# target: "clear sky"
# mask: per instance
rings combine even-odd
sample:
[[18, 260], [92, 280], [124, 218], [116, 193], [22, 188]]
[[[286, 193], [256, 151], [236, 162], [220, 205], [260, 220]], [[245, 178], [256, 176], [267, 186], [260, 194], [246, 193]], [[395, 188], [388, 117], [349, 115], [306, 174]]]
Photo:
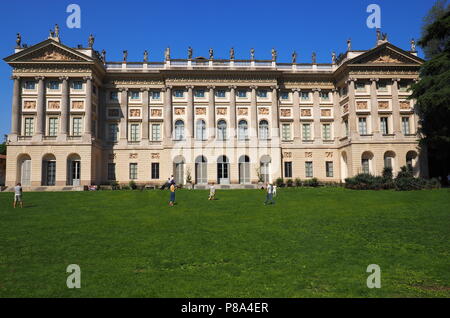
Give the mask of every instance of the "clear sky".
[[[186, 58], [188, 45], [193, 47], [195, 56], [208, 56], [208, 48], [213, 47], [215, 58], [228, 58], [230, 46], [235, 48], [236, 59], [249, 59], [249, 48], [255, 48], [255, 58], [260, 59], [270, 59], [272, 46], [277, 49], [279, 62], [290, 62], [292, 50], [298, 53], [297, 62], [311, 63], [311, 52], [316, 51], [318, 63], [330, 63], [333, 49], [338, 54], [345, 51], [347, 38], [352, 38], [353, 49], [365, 50], [375, 46], [375, 30], [367, 28], [366, 21], [369, 14], [365, 11], [369, 4], [378, 4], [381, 9], [381, 32], [386, 32], [391, 43], [408, 51], [411, 38], [419, 38], [422, 20], [435, 0], [348, 0], [344, 1], [328, 0], [271, 0], [174, 0], [170, 1], [154, 0], [128, 0], [124, 1], [78, 0], [25, 0], [21, 1], [2, 1], [0, 8], [0, 57], [4, 58], [12, 54], [15, 46], [16, 33], [21, 32], [22, 42], [30, 46], [46, 39], [55, 22], [59, 24], [62, 42], [68, 46], [87, 45], [88, 34], [93, 33], [95, 37], [95, 50], [107, 50], [107, 60], [121, 61], [123, 49], [129, 50], [128, 61], [141, 61], [144, 49], [149, 51], [151, 61], [163, 59], [165, 47], [171, 46], [171, 58]], [[12, 94], [11, 68], [4, 62], [0, 60], [0, 137], [9, 132]], [[81, 29], [69, 29], [66, 25], [66, 7], [73, 2], [81, 7]]]

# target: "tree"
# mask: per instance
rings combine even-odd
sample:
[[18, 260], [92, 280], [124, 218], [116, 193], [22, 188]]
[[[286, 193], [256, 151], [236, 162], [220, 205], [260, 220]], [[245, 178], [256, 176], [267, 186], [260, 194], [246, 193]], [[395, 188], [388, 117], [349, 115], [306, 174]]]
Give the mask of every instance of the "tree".
[[0, 144], [0, 154], [5, 155], [6, 155], [6, 145], [7, 135], [4, 135], [4, 142]]
[[[449, 8], [446, 4], [447, 0], [437, 0], [435, 4], [431, 8], [428, 13], [423, 19], [422, 32], [422, 40], [426, 37], [428, 33], [428, 29], [433, 23], [441, 18], [446, 12]], [[424, 54], [426, 59], [430, 59], [441, 51], [445, 45], [445, 42], [436, 38], [429, 40], [426, 46], [423, 47]]]
[[[412, 86], [412, 95], [409, 97], [416, 100], [416, 107], [420, 120], [421, 146], [425, 146], [429, 155], [430, 171], [430, 175], [435, 176], [441, 176], [443, 180], [450, 171], [449, 165], [450, 161], [450, 75], [450, 7], [447, 7], [445, 13], [440, 15], [434, 15], [439, 17], [432, 23], [427, 26], [424, 34], [418, 43], [424, 50], [429, 52], [431, 58], [424, 63], [420, 71], [420, 81]], [[436, 12], [435, 6], [431, 11]]]

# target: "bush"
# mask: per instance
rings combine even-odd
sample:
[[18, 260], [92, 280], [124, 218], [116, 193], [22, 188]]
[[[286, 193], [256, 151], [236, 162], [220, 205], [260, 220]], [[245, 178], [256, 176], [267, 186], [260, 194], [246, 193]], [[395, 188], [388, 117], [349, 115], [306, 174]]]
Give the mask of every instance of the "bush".
[[395, 189], [398, 191], [404, 191], [419, 190], [424, 188], [426, 184], [425, 180], [412, 177], [402, 177], [398, 178], [398, 176], [395, 180], [394, 185], [395, 183]]
[[136, 184], [133, 180], [129, 182], [129, 188], [131, 188], [133, 190], [137, 189], [137, 185]]
[[397, 176], [397, 180], [399, 178], [414, 178], [412, 170], [408, 167], [406, 166], [402, 166], [400, 169], [400, 171]]
[[306, 180], [304, 183], [305, 186], [314, 187], [318, 187], [320, 185], [317, 178], [311, 178], [313, 179]]
[[130, 187], [126, 185], [122, 185], [121, 188], [121, 190], [130, 190]]
[[439, 180], [437, 178], [433, 178], [427, 181], [427, 183], [426, 188], [429, 189], [437, 189], [441, 188], [441, 184]]
[[378, 190], [385, 189], [386, 184], [384, 178], [379, 176], [374, 176], [370, 174], [366, 174], [362, 173], [355, 176], [354, 177], [345, 179], [345, 187], [350, 189], [359, 190]]
[[119, 190], [120, 188], [120, 187], [117, 181], [111, 181], [110, 184], [112, 190]]
[[392, 180], [393, 178], [393, 172], [391, 167], [385, 167], [384, 169], [383, 167], [382, 177], [386, 180]]
[[276, 186], [278, 187], [282, 187], [284, 185], [283, 180], [282, 178], [277, 178], [275, 182]]
[[301, 187], [302, 186], [302, 182], [300, 178], [296, 178], [294, 182], [296, 187]]
[[292, 187], [294, 183], [292, 179], [288, 179], [286, 183], [286, 184], [288, 187]]

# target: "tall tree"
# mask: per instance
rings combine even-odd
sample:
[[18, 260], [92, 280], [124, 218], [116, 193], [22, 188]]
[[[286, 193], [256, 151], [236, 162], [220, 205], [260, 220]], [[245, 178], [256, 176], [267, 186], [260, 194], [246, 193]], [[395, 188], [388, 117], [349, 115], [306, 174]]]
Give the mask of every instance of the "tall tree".
[[[428, 29], [431, 25], [442, 17], [446, 12], [449, 8], [447, 5], [447, 0], [437, 0], [423, 19], [422, 32], [422, 39], [426, 37], [428, 33]], [[442, 49], [443, 44], [441, 40], [437, 39], [430, 39], [427, 44], [427, 45], [423, 47], [424, 54], [426, 59], [431, 59], [435, 55], [439, 53]]]
[[427, 26], [424, 34], [418, 43], [424, 50], [430, 52], [431, 58], [426, 61], [423, 65], [420, 72], [420, 81], [412, 86], [412, 91], [411, 98], [416, 100], [416, 105], [420, 120], [420, 131], [422, 135], [421, 145], [426, 147], [429, 153], [430, 173], [433, 176], [441, 176], [445, 181], [445, 177], [450, 173], [450, 40], [450, 7], [447, 7], [444, 14], [438, 15], [438, 17], [434, 22]]

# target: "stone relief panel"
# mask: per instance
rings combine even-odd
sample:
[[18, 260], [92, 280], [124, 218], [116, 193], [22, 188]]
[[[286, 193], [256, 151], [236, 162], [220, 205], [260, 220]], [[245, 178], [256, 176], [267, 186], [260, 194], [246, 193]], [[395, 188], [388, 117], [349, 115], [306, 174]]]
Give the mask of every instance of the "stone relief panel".
[[216, 114], [219, 115], [226, 115], [227, 113], [227, 108], [219, 107], [216, 110]]
[[75, 110], [83, 110], [84, 108], [84, 101], [72, 101], [72, 109]]
[[410, 101], [401, 101], [399, 102], [400, 106], [400, 109], [403, 110], [410, 110], [411, 108], [411, 106]]
[[129, 155], [129, 159], [137, 159], [138, 158], [138, 154], [136, 153], [130, 153]]
[[312, 158], [313, 154], [312, 152], [305, 152], [305, 157], [308, 158]]
[[119, 117], [120, 115], [120, 110], [118, 109], [108, 109], [108, 117]]
[[141, 110], [139, 109], [130, 109], [130, 111], [129, 116], [132, 117], [137, 118], [141, 117]]
[[387, 101], [378, 101], [378, 108], [382, 110], [386, 110], [389, 109], [389, 102]]
[[200, 108], [196, 108], [195, 113], [197, 115], [206, 115], [206, 108], [202, 108], [204, 107]]
[[160, 154], [158, 153], [151, 153], [151, 159], [160, 159]]
[[175, 108], [174, 111], [175, 115], [185, 115], [185, 108]]
[[332, 158], [333, 156], [333, 152], [325, 152], [325, 156], [328, 158]]
[[344, 105], [343, 106], [343, 112], [346, 113], [349, 111], [349, 106], [350, 105], [346, 104]]
[[258, 114], [261, 115], [269, 115], [269, 108], [267, 107], [261, 107], [259, 108], [258, 109]]
[[301, 117], [310, 117], [312, 116], [312, 112], [311, 109], [301, 109]]
[[357, 101], [356, 104], [356, 109], [359, 110], [367, 110], [368, 108], [368, 102], [366, 101]]
[[162, 117], [162, 109], [151, 109], [151, 117]]
[[36, 108], [36, 101], [24, 101], [24, 104], [23, 109], [26, 110], [35, 110]]
[[239, 107], [237, 111], [238, 115], [243, 116], [247, 116], [248, 114], [248, 108], [245, 108]]
[[332, 115], [331, 109], [321, 109], [321, 117], [331, 117]]
[[281, 109], [280, 111], [281, 117], [291, 117], [292, 114], [291, 109]]
[[60, 108], [60, 101], [49, 101], [48, 104], [48, 110], [59, 110]]
[[284, 152], [283, 155], [283, 157], [287, 159], [292, 158], [292, 152]]

